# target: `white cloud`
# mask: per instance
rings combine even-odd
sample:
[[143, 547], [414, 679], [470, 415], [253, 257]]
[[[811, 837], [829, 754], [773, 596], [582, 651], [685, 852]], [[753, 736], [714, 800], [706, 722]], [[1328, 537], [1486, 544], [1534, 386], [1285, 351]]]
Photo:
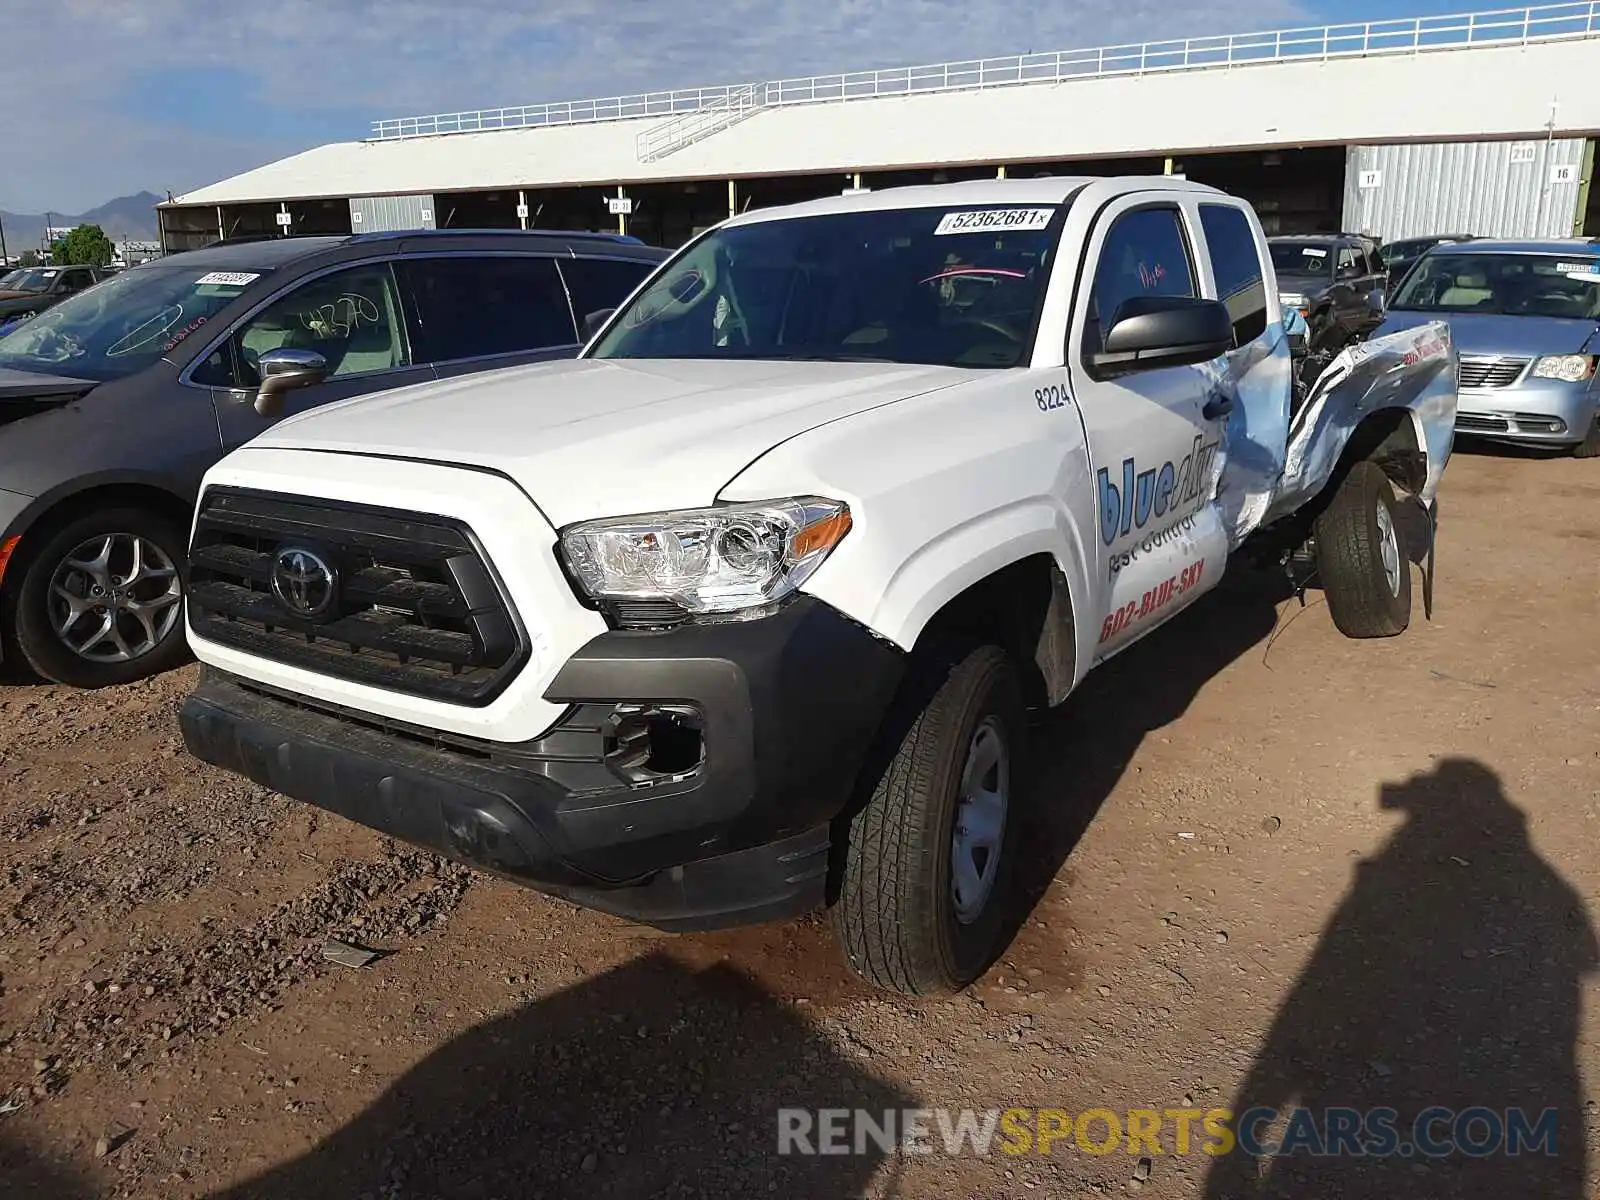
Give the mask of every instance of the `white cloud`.
[[[214, 0], [164, 0], [159, 5], [115, 0], [59, 0], [53, 5], [0, 7], [0, 45], [6, 48], [0, 100], [9, 119], [0, 133], [0, 208], [86, 208], [117, 192], [201, 185], [316, 141], [362, 136], [365, 119], [822, 72], [1265, 28], [1306, 19], [1299, 0], [1058, 0], [1053, 4], [983, 0], [834, 0], [832, 6], [795, 0], [551, 0], [518, 6], [492, 0], [275, 0], [270, 4], [219, 4]], [[251, 87], [215, 96], [212, 111], [145, 116], [152, 74], [240, 72]], [[132, 102], [136, 82], [146, 103]]]

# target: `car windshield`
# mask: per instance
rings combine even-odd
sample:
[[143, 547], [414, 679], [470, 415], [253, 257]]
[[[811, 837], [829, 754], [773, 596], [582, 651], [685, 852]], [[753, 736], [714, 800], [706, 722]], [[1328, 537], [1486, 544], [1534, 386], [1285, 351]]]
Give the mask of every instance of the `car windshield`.
[[32, 268], [13, 271], [0, 281], [0, 288], [10, 291], [37, 293], [45, 291], [59, 274], [59, 270], [54, 268]]
[[620, 314], [589, 355], [596, 358], [736, 358], [917, 363], [979, 368], [1009, 368], [1026, 360], [1051, 261], [1058, 206], [868, 210], [724, 226], [693, 244]]
[[1322, 244], [1272, 242], [1269, 246], [1275, 273], [1282, 274], [1333, 276], [1333, 257], [1330, 245]]
[[1600, 320], [1600, 258], [1577, 255], [1501, 253], [1453, 253], [1436, 249], [1420, 260], [1392, 299], [1391, 310], [1487, 313], [1505, 315]]
[[199, 265], [163, 267], [149, 266], [117, 275], [54, 306], [0, 339], [0, 367], [100, 381], [122, 378], [137, 373], [161, 358], [239, 295], [263, 271], [215, 271]]

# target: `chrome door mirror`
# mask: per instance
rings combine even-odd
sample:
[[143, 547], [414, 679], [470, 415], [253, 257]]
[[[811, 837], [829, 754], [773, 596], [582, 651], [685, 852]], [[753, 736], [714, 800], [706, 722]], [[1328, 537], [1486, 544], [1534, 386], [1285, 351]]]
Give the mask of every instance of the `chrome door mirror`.
[[258, 364], [261, 381], [254, 400], [254, 407], [258, 414], [269, 419], [275, 419], [281, 415], [284, 396], [287, 392], [322, 382], [328, 376], [328, 364], [323, 355], [314, 351], [284, 347], [268, 351], [259, 356]]

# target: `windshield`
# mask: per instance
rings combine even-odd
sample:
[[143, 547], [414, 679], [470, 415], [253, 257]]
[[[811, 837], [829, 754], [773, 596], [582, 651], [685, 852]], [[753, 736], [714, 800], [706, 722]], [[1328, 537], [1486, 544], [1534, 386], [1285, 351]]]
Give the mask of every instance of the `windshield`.
[[1477, 312], [1506, 315], [1600, 320], [1600, 258], [1562, 255], [1466, 253], [1435, 250], [1420, 260], [1403, 283], [1389, 307], [1398, 310], [1452, 312]]
[[1275, 273], [1282, 274], [1332, 276], [1333, 262], [1330, 246], [1295, 242], [1291, 243], [1269, 243]]
[[703, 238], [665, 268], [653, 285], [633, 300], [591, 352], [593, 358], [740, 358], [894, 362], [1006, 369], [1025, 361], [1051, 261], [1057, 206], [989, 208], [872, 210], [766, 221], [725, 227]]
[[0, 339], [0, 367], [100, 381], [124, 378], [150, 366], [227, 305], [264, 272], [209, 271], [204, 267], [146, 267], [117, 275], [54, 306]]
[[33, 268], [13, 271], [0, 280], [0, 288], [6, 290], [33, 293], [45, 292], [59, 273], [55, 268]]

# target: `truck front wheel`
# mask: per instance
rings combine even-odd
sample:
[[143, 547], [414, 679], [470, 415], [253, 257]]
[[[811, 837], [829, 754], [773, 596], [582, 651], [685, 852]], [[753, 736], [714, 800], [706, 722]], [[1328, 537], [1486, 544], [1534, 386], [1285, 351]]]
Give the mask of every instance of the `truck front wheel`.
[[1398, 635], [1408, 627], [1411, 607], [1410, 566], [1397, 519], [1395, 495], [1389, 480], [1375, 464], [1364, 460], [1354, 465], [1339, 487], [1328, 507], [1318, 516], [1315, 527], [1317, 567], [1333, 621], [1341, 632], [1350, 638], [1374, 638]]
[[853, 969], [867, 981], [886, 989], [918, 996], [958, 992], [983, 973], [1001, 949], [1006, 892], [1017, 839], [1016, 791], [1025, 729], [1021, 693], [1015, 669], [999, 647], [985, 646], [964, 653], [927, 657], [903, 690], [891, 735], [899, 739], [866, 804], [850, 821], [838, 897], [831, 913], [835, 930]]

